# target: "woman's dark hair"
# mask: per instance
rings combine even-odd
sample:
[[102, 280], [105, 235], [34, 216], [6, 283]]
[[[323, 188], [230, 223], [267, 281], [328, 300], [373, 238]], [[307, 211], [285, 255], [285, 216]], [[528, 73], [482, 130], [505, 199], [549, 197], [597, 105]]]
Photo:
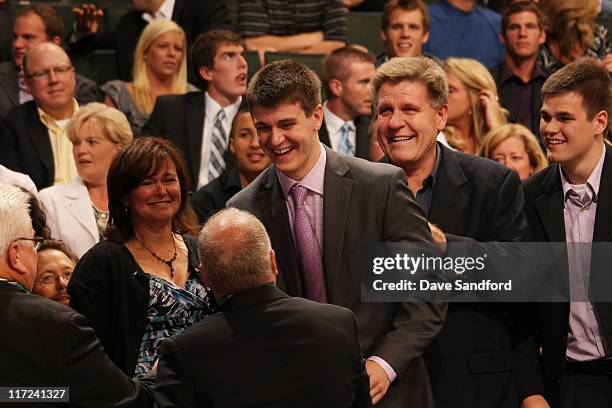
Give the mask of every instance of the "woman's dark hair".
[[64, 241], [52, 239], [45, 239], [38, 250], [38, 254], [39, 253], [46, 250], [57, 250], [63, 253], [72, 261], [76, 264], [79, 259], [71, 249]]
[[129, 193], [139, 186], [142, 181], [159, 170], [167, 159], [171, 160], [176, 168], [180, 184], [181, 202], [177, 213], [172, 220], [172, 229], [174, 233], [182, 234], [194, 231], [197, 224], [195, 215], [189, 203], [189, 177], [183, 157], [177, 147], [165, 138], [155, 137], [141, 137], [130, 143], [116, 155], [109, 169], [107, 180], [109, 207], [109, 221], [106, 233], [109, 238], [116, 242], [125, 242], [134, 236], [134, 231], [130, 209], [124, 206], [123, 201]]

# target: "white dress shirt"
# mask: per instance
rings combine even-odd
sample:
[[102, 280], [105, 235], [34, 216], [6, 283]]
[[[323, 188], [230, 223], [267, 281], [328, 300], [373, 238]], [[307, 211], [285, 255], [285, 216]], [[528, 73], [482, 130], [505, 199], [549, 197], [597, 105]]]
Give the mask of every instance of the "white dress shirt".
[[212, 131], [217, 113], [222, 109], [224, 110], [226, 117], [225, 123], [222, 124], [228, 141], [232, 122], [240, 106], [242, 100], [242, 96], [234, 103], [223, 108], [205, 91], [205, 118], [203, 130], [200, 167], [197, 186], [198, 189], [210, 182], [209, 177], [210, 158], [212, 146]]
[[160, 7], [157, 12], [152, 15], [147, 12], [142, 13], [142, 18], [149, 23], [154, 21], [163, 20], [171, 20], [175, 4], [175, 0], [165, 0]]
[[334, 151], [339, 152], [341, 137], [341, 128], [346, 123], [352, 124], [352, 129], [349, 133], [349, 140], [352, 147], [353, 155], [355, 155], [356, 149], [356, 128], [353, 120], [348, 121], [346, 122], [335, 114], [330, 111], [327, 107], [327, 102], [325, 102], [323, 111], [325, 122], [329, 137], [331, 146]]

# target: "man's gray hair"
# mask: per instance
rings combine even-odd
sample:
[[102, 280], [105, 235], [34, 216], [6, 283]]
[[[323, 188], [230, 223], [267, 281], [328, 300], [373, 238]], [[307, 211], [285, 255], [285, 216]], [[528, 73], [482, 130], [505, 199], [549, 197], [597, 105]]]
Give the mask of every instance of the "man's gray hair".
[[422, 83], [428, 90], [432, 107], [437, 109], [443, 105], [448, 103], [448, 82], [446, 74], [439, 64], [430, 58], [419, 56], [421, 57], [401, 57], [393, 58], [379, 67], [371, 81], [375, 111], [377, 110], [378, 100], [378, 94], [383, 84], [388, 83], [399, 83], [405, 81], [409, 81]]
[[29, 214], [30, 198], [28, 194], [17, 187], [10, 185], [0, 183], [0, 253], [3, 258], [6, 255], [9, 245], [18, 238], [27, 237], [31, 234], [32, 222]]
[[270, 257], [271, 243], [264, 226], [256, 217], [249, 213], [235, 208], [230, 208], [221, 211], [212, 216], [201, 230], [199, 237], [199, 251], [201, 263], [207, 276], [212, 289], [225, 294], [238, 292], [260, 286], [271, 281], [271, 261]]

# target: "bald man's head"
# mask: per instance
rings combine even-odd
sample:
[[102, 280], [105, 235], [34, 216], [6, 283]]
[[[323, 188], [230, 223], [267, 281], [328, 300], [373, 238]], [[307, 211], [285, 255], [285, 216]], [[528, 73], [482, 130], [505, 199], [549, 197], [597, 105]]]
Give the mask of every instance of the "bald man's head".
[[24, 75], [33, 97], [36, 103], [42, 110], [58, 119], [68, 119], [72, 114], [76, 78], [74, 69], [68, 56], [62, 48], [52, 42], [46, 42], [31, 47], [24, 57], [23, 61]]
[[265, 228], [257, 218], [247, 212], [232, 208], [224, 210], [212, 216], [204, 226], [199, 237], [199, 243], [201, 266], [203, 277], [209, 284], [215, 293], [225, 295], [257, 287], [269, 283], [274, 283], [276, 274], [276, 264], [268, 235]]

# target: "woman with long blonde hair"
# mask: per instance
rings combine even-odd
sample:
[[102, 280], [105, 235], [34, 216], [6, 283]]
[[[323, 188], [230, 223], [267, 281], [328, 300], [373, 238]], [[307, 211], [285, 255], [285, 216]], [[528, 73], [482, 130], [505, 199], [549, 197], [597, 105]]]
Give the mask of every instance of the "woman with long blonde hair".
[[101, 88], [105, 93], [105, 103], [122, 111], [127, 117], [131, 125], [134, 134], [139, 135], [142, 128], [150, 116], [158, 96], [170, 94], [182, 94], [195, 89], [187, 83], [186, 43], [185, 34], [181, 27], [172, 21], [156, 21], [147, 25], [141, 35], [134, 54], [133, 79], [130, 83], [118, 80], [107, 82]]
[[466, 153], [476, 154], [485, 135], [488, 131], [506, 123], [508, 119], [508, 111], [502, 108], [498, 102], [497, 89], [494, 80], [489, 72], [482, 64], [475, 60], [466, 58], [447, 58], [442, 65], [447, 75], [449, 84], [449, 102], [447, 126], [443, 131], [450, 145]]

